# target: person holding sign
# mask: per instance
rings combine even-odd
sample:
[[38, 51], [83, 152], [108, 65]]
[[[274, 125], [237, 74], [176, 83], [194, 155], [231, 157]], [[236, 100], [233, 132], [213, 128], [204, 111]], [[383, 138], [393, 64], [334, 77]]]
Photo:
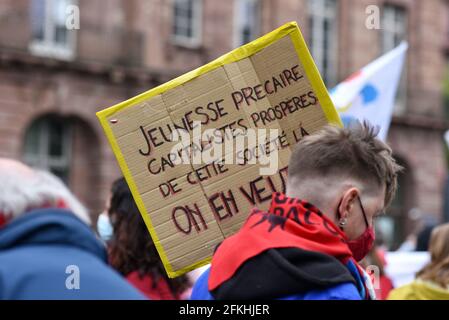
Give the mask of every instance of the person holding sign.
[[375, 239], [374, 219], [382, 213], [392, 200], [396, 190], [398, 172], [401, 168], [392, 157], [390, 148], [376, 137], [378, 131], [367, 123], [357, 124], [350, 129], [328, 126], [301, 140], [293, 150], [289, 163], [286, 194], [274, 193], [270, 209], [266, 212], [254, 208], [240, 231], [226, 239], [219, 245], [213, 257], [211, 267], [196, 281], [191, 299], [342, 299], [347, 300], [374, 299], [375, 295], [369, 278], [358, 263], [369, 251]]
[[252, 207], [267, 211], [273, 192], [280, 191], [284, 192], [288, 158], [297, 142], [327, 125], [343, 125], [311, 56], [297, 23], [289, 22], [251, 42], [233, 50], [198, 68], [127, 100], [100, 111], [97, 115], [155, 245], [168, 276], [176, 278], [209, 262], [217, 245], [240, 229]]
[[168, 278], [154, 244], [148, 232], [135, 204], [128, 186], [124, 178], [120, 178], [113, 183], [111, 190], [111, 197], [108, 212], [111, 221], [113, 232], [109, 245], [109, 256], [110, 264], [132, 284], [136, 288], [150, 300], [179, 300], [183, 298], [183, 293], [190, 288], [189, 280], [186, 275], [173, 279]]

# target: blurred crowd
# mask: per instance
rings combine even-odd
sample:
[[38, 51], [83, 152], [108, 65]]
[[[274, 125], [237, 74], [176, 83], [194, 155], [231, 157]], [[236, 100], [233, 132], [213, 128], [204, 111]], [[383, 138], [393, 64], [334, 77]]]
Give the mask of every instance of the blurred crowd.
[[[207, 285], [207, 277], [220, 269], [207, 267], [173, 279], [168, 278], [158, 253], [133, 199], [129, 188], [124, 178], [119, 178], [112, 184], [109, 196], [94, 228], [89, 215], [84, 207], [59, 179], [50, 173], [34, 169], [14, 160], [0, 158], [0, 299], [145, 299], [158, 300], [203, 299], [211, 298], [207, 289], [201, 293], [201, 285]], [[360, 263], [365, 270], [376, 293], [377, 299], [449, 299], [449, 223], [436, 226], [423, 226], [417, 235], [411, 238], [396, 252], [388, 252], [378, 236], [376, 243]], [[321, 261], [319, 269], [332, 273], [342, 265], [336, 260], [323, 260], [323, 255], [310, 256], [301, 251], [303, 261]], [[261, 256], [256, 260], [246, 259], [236, 272], [237, 276], [247, 268], [249, 275], [258, 276], [259, 269], [251, 267], [252, 261], [259, 266], [269, 260], [267, 256]], [[315, 284], [321, 281], [345, 283], [348, 275], [343, 271], [332, 277], [322, 274], [322, 279], [313, 280]], [[294, 251], [272, 251], [274, 244], [264, 250], [281, 255], [287, 260]], [[226, 294], [237, 284], [233, 282], [228, 286], [223, 285], [221, 292], [215, 291], [215, 297]], [[284, 209], [290, 198], [276, 194], [276, 200]], [[235, 279], [245, 286], [251, 286], [250, 276]], [[222, 269], [223, 273], [209, 279], [210, 286], [229, 270]], [[309, 211], [321, 212], [309, 204], [300, 202]], [[218, 249], [218, 254], [222, 254], [226, 247], [226, 242]], [[312, 283], [313, 270], [304, 280]], [[221, 260], [214, 257], [212, 264], [219, 265]], [[244, 228], [237, 238], [245, 239]], [[240, 292], [233, 292], [231, 297], [239, 297]], [[359, 202], [366, 222], [365, 209]], [[314, 293], [313, 298], [327, 297]], [[345, 255], [348, 250], [344, 247], [340, 253]], [[346, 225], [346, 221], [341, 221], [341, 230]], [[351, 247], [353, 254], [361, 251]], [[272, 278], [279, 283], [273, 270]], [[305, 264], [302, 270], [309, 273]], [[319, 223], [311, 223], [312, 228]], [[304, 242], [301, 246], [311, 245]]]

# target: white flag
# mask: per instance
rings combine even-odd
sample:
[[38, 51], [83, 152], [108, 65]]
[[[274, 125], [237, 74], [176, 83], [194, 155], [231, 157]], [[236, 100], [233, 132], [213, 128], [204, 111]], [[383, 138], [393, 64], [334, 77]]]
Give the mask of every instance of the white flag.
[[448, 148], [449, 148], [449, 130], [447, 130], [444, 135], [444, 139]]
[[357, 119], [361, 121], [367, 120], [372, 124], [380, 127], [379, 138], [385, 141], [390, 124], [394, 106], [395, 98], [408, 44], [403, 41], [399, 46], [375, 60], [349, 77], [330, 91], [331, 98], [340, 115], [345, 126], [353, 120]]

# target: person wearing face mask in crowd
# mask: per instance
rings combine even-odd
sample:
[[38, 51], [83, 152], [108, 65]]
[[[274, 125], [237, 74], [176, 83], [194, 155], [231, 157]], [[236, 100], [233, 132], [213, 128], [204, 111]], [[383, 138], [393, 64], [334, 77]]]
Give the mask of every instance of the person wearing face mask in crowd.
[[105, 202], [105, 209], [98, 215], [97, 222], [97, 232], [100, 237], [106, 245], [108, 244], [112, 237], [113, 233], [113, 228], [110, 219], [108, 211], [109, 211], [110, 201], [111, 195], [110, 192]]
[[130, 190], [124, 178], [120, 178], [112, 184], [110, 202], [107, 206], [107, 214], [105, 222], [100, 223], [98, 230], [108, 245], [109, 259], [111, 266], [124, 276], [130, 283], [148, 298], [152, 300], [178, 300], [186, 298], [184, 294], [191, 287], [190, 282], [187, 276], [182, 276], [172, 279], [168, 278], [159, 255], [135, 203]]
[[106, 244], [111, 240], [113, 233], [113, 228], [110, 221], [109, 216], [107, 211], [103, 211], [98, 217], [97, 224], [97, 231], [100, 237]]
[[254, 208], [239, 232], [223, 241], [216, 249], [210, 268], [203, 273], [194, 285], [191, 299], [294, 299], [307, 300], [330, 299], [349, 300], [376, 299], [370, 278], [358, 263], [369, 251], [375, 239], [373, 223], [375, 217], [381, 214], [391, 201], [396, 190], [397, 174], [400, 168], [392, 157], [390, 148], [376, 137], [378, 131], [367, 123], [358, 123], [350, 129], [327, 126], [315, 134], [305, 137], [296, 145], [289, 162], [286, 193], [273, 193], [271, 206], [267, 212]]

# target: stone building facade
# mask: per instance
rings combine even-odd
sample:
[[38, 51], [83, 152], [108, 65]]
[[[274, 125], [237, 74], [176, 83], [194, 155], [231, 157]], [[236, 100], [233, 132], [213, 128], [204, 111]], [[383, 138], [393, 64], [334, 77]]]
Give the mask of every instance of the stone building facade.
[[[201, 65], [254, 38], [292, 20], [298, 22], [326, 83], [328, 89], [403, 40], [407, 40], [410, 45], [399, 97], [388, 139], [397, 157], [406, 169], [400, 180], [400, 192], [383, 227], [393, 230], [394, 237], [388, 240], [397, 244], [414, 227], [409, 214], [419, 212], [441, 220], [443, 207], [443, 193], [447, 172], [443, 134], [449, 128], [442, 100], [442, 84], [445, 73], [448, 33], [448, 1], [441, 0], [227, 0], [1, 0], [0, 6], [0, 156], [20, 159], [33, 165], [50, 169], [62, 177], [95, 215], [102, 210], [110, 184], [120, 173], [114, 157], [94, 113], [124, 100]], [[366, 23], [368, 15], [378, 12], [380, 21], [379, 28], [369, 28]], [[75, 18], [79, 12], [79, 29], [67, 29], [66, 20]]]

